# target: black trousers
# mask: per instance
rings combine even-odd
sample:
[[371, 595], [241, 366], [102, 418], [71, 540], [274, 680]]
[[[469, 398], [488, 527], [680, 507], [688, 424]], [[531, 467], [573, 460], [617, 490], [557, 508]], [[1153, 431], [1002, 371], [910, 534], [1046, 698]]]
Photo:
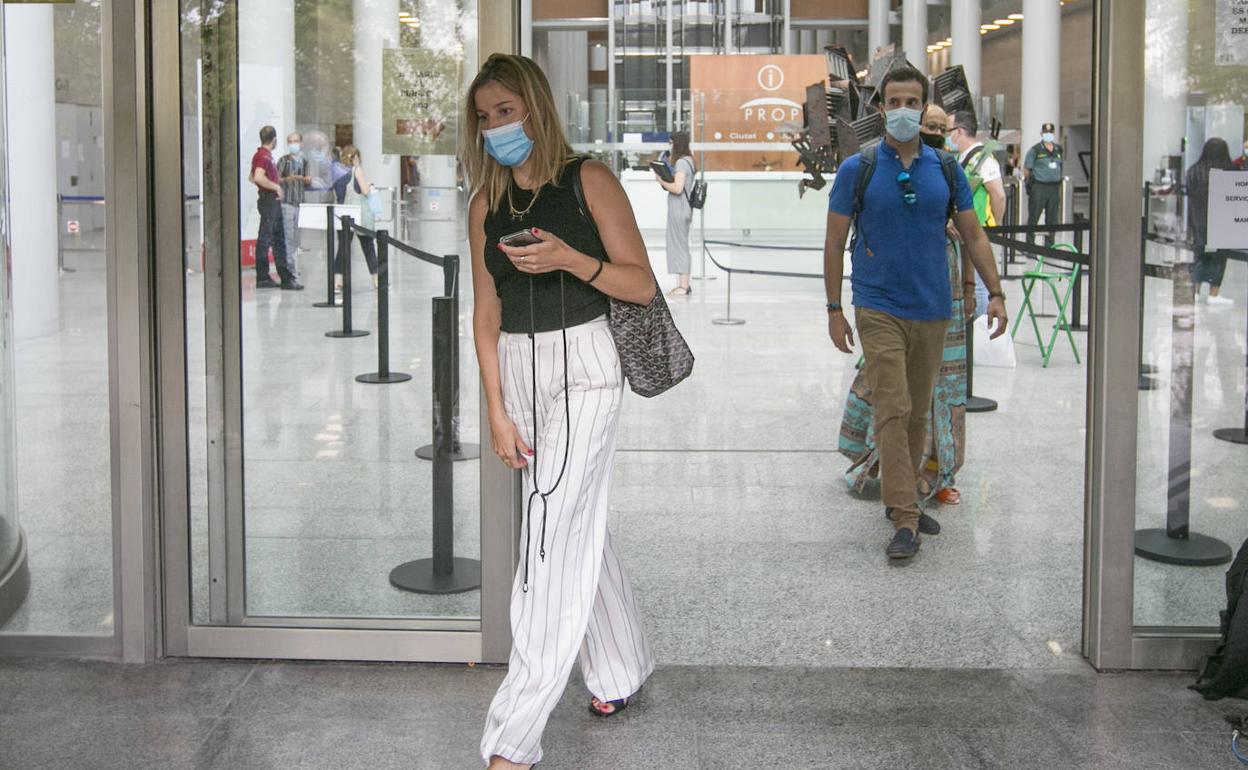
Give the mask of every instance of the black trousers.
[[281, 205], [274, 193], [266, 192], [260, 195], [258, 205], [260, 216], [259, 230], [256, 245], [255, 266], [257, 281], [270, 280], [268, 253], [272, 248], [274, 264], [283, 283], [294, 281], [295, 277], [288, 266], [285, 237]]

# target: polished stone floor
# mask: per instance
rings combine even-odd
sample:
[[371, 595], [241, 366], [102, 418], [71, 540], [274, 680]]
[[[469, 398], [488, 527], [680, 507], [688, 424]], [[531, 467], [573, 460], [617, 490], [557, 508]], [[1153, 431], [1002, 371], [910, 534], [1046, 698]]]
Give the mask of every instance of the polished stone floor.
[[[1083, 667], [1067, 672], [1045, 671], [661, 665], [631, 709], [608, 721], [586, 713], [586, 694], [575, 678], [553, 713], [545, 734], [542, 770], [831, 769], [912, 768], [926, 770], [1211, 769], [1240, 767], [1230, 751], [1230, 729], [1222, 717], [1248, 711], [1243, 701], [1207, 702], [1185, 688], [1192, 677], [1180, 674], [1095, 674]], [[481, 767], [477, 749], [484, 712], [504, 673], [498, 666], [369, 665], [181, 660], [137, 667], [100, 662], [0, 657], [0, 767], [28, 770], [137, 770], [309, 768], [425, 768], [432, 770]]]
[[[881, 554], [889, 533], [876, 501], [851, 497], [840, 477], [847, 464], [834, 447], [854, 358], [837, 353], [826, 339], [820, 281], [737, 274], [732, 283], [732, 315], [747, 321], [738, 327], [712, 324], [726, 313], [727, 279], [708, 264], [717, 281], [695, 282], [693, 297], [672, 300], [674, 315], [698, 357], [695, 377], [659, 399], [626, 398], [612, 496], [612, 522], [659, 658], [672, 665], [896, 666], [1078, 669], [1082, 575], [1086, 334], [1075, 334], [1085, 364], [1077, 364], [1063, 340], [1047, 369], [1025, 328], [1017, 336], [1017, 369], [977, 367], [974, 392], [999, 401], [998, 411], [968, 416], [967, 462], [959, 480], [965, 503], [935, 512], [946, 527], [910, 565], [890, 565]], [[302, 260], [308, 292], [256, 291], [245, 276], [242, 305], [247, 609], [250, 615], [473, 618], [480, 612], [477, 594], [429, 599], [393, 589], [386, 578], [391, 566], [429, 553], [430, 469], [411, 452], [429, 439], [429, 299], [442, 285], [439, 271], [405, 257], [393, 263], [391, 366], [415, 377], [404, 385], [363, 386], [352, 377], [376, 369], [376, 339], [327, 340], [340, 312], [310, 307], [325, 290], [321, 234], [308, 232]], [[111, 626], [108, 412], [102, 262], [98, 253], [69, 254], [63, 285], [63, 332], [18, 344], [19, 481], [23, 524], [32, 542], [33, 594], [3, 631], [101, 633]], [[1236, 545], [1245, 537], [1240, 447], [1212, 440], [1209, 429], [1242, 420], [1245, 275], [1243, 263], [1231, 263], [1225, 288], [1235, 308], [1198, 307], [1192, 526]], [[209, 621], [208, 490], [202, 275], [187, 275], [194, 610], [197, 622]], [[1212, 625], [1222, 604], [1223, 568], [1179, 568], [1136, 559], [1136, 621], [1142, 623]], [[1148, 527], [1164, 521], [1169, 389], [1140, 393], [1140, 522]], [[1169, 283], [1147, 281], [1145, 355], [1169, 385]], [[819, 253], [713, 246], [717, 260], [737, 267], [818, 273]], [[478, 554], [476, 461], [456, 465], [457, 552]], [[461, 309], [461, 436], [476, 440], [478, 399], [467, 295]], [[355, 276], [356, 326], [376, 330], [376, 302], [358, 257]], [[811, 245], [821, 237], [753, 233], [753, 243]], [[650, 254], [666, 288], [661, 234], [653, 234]], [[459, 247], [451, 242], [425, 245], [436, 254]], [[1013, 311], [1021, 300], [1017, 282], [1009, 284]]]

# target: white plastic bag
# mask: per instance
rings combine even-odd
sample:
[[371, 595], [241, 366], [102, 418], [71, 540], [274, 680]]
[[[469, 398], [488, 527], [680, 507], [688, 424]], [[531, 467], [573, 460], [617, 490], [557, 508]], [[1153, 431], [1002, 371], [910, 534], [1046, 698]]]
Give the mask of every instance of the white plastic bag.
[[974, 362], [975, 366], [1006, 368], [1015, 368], [1017, 363], [1012, 336], [1007, 332], [993, 341], [990, 337], [987, 315], [980, 315], [974, 321]]

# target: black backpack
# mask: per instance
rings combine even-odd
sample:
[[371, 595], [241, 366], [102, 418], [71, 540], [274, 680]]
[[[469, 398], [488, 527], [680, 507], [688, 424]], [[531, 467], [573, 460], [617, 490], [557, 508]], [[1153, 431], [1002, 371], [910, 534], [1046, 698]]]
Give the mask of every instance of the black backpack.
[[[879, 142], [864, 149], [859, 153], [860, 165], [854, 189], [854, 202], [851, 218], [853, 225], [853, 235], [850, 247], [851, 252], [855, 249], [860, 230], [859, 217], [864, 206], [865, 194], [876, 167], [879, 147]], [[940, 160], [943, 174], [949, 187], [949, 198], [947, 218], [953, 218], [956, 208], [956, 190], [957, 176], [960, 171], [957, 159], [950, 153], [937, 149], [936, 152]]]
[[695, 181], [687, 194], [687, 199], [692, 209], [702, 209], [705, 204], [707, 192], [707, 183], [700, 179]]
[[1196, 682], [1190, 688], [1200, 693], [1205, 699], [1216, 700], [1225, 697], [1248, 698], [1245, 688], [1248, 684], [1248, 602], [1244, 602], [1244, 606], [1239, 606], [1248, 587], [1248, 541], [1244, 542], [1226, 574], [1227, 608], [1220, 612], [1222, 641], [1214, 654], [1209, 657]]

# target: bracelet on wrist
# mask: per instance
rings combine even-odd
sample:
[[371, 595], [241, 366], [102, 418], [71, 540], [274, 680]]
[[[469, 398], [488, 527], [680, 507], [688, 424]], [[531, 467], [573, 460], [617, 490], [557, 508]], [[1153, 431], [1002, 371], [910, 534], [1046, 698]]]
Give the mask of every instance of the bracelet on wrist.
[[964, 281], [962, 286], [966, 287], [975, 288], [977, 285], [975, 281]]
[[988, 296], [990, 300], [994, 298], [1000, 298], [1003, 302], [1006, 298], [1006, 297], [1003, 291], [998, 290], [994, 292], [989, 292]]
[[599, 262], [593, 274], [584, 282], [591, 285], [599, 276], [603, 270], [605, 265], [605, 260], [595, 260]]

